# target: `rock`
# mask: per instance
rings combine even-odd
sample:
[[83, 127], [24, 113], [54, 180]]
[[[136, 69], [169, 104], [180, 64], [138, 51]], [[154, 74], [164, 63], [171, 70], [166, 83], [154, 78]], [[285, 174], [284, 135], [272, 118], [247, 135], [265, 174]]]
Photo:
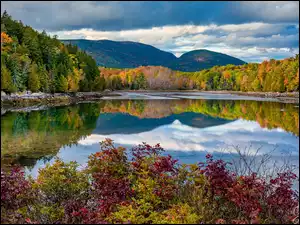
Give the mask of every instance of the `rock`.
[[1, 109], [1, 115], [4, 115], [5, 114], [7, 110], [6, 110], [2, 108]]
[[113, 92], [109, 89], [106, 89], [101, 93], [106, 94], [110, 94], [108, 93]]

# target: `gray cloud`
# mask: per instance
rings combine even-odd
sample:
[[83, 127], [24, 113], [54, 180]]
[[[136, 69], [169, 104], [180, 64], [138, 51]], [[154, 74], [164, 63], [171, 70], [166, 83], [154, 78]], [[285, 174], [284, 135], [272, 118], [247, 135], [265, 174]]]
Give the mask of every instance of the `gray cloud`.
[[79, 1], [37, 2], [33, 1], [23, 2], [13, 2], [1, 1], [1, 11], [6, 10], [14, 17], [21, 20], [37, 29], [44, 29], [53, 31], [64, 30], [73, 30], [83, 28], [92, 28], [96, 30], [120, 30], [144, 28], [150, 28], [156, 26], [193, 24], [198, 25], [207, 25], [212, 23], [220, 25], [225, 24], [237, 24], [255, 22], [278, 23], [278, 22], [293, 23], [298, 23], [299, 19], [299, 1], [285, 2], [150, 2], [146, 1], [124, 2], [111, 2]]
[[172, 52], [178, 56], [188, 51], [205, 48], [214, 51], [222, 52], [242, 59], [248, 62], [259, 62], [266, 59], [290, 57], [299, 52], [299, 1], [255, 2], [151, 2], [146, 1], [124, 2], [117, 1], [111, 2], [80, 1], [40, 2], [31, 1], [25, 2], [12, 2], [1, 1], [1, 11], [7, 10], [15, 19], [21, 20], [25, 23], [40, 31], [44, 29], [51, 34], [56, 34], [62, 39], [105, 39], [125, 41], [135, 41], [152, 45], [163, 50]]
[[84, 29], [71, 31], [55, 32], [51, 34], [56, 34], [62, 39], [76, 39], [81, 38], [93, 40], [106, 39], [121, 41], [134, 41], [152, 45], [163, 50], [173, 52], [177, 57], [188, 51], [205, 48], [211, 50], [225, 53], [242, 59], [249, 62], [259, 62], [265, 59], [274, 58], [283, 58], [292, 56], [299, 52], [299, 29], [296, 25], [278, 24], [251, 23], [246, 24], [232, 25], [223, 25], [219, 26], [215, 25], [203, 26], [188, 25], [155, 27], [148, 29], [117, 31], [98, 31], [90, 29]]

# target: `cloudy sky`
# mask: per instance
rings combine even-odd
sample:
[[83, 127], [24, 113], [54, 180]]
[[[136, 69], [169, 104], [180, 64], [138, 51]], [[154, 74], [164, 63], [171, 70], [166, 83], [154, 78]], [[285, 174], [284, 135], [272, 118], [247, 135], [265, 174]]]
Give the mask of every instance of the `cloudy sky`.
[[1, 13], [5, 10], [16, 19], [40, 31], [45, 30], [52, 35], [56, 34], [61, 39], [86, 39], [95, 40], [106, 39], [122, 41], [136, 41], [152, 45], [163, 50], [173, 52], [177, 57], [188, 51], [199, 49], [205, 49], [225, 53], [239, 58], [248, 62], [258, 62], [271, 58], [280, 59], [293, 56], [299, 52], [299, 2], [295, 1], [225, 2], [163, 2], [139, 1], [129, 2], [113, 1], [115, 2], [77, 1], [39, 2], [33, 1], [21, 2], [13, 1], [9, 2], [1, 1]]
[[[132, 134], [120, 134], [102, 135], [94, 133], [79, 140], [77, 144], [62, 147], [56, 156], [65, 161], [75, 161], [82, 165], [86, 164], [90, 154], [99, 151], [99, 142], [105, 140], [105, 138], [111, 138], [118, 147], [120, 145], [129, 149], [133, 146], [140, 144], [144, 141], [151, 145], [161, 143], [166, 152], [183, 163], [195, 163], [204, 160], [206, 154], [209, 153], [216, 155], [224, 153], [231, 153], [236, 156], [236, 151], [233, 146], [239, 146], [243, 153], [246, 148], [250, 155], [255, 155], [258, 148], [262, 147], [256, 155], [269, 154], [273, 157], [271, 161], [276, 160], [278, 166], [285, 162], [284, 160], [289, 160], [290, 164], [299, 165], [299, 138], [283, 131], [281, 128], [269, 130], [265, 128], [261, 128], [259, 124], [252, 121], [238, 120], [225, 124], [217, 126], [202, 128], [195, 128], [184, 124], [176, 119], [173, 123], [157, 127], [150, 131]], [[38, 169], [45, 166], [44, 160], [39, 160], [30, 173], [36, 177]], [[50, 161], [53, 163], [54, 159]]]

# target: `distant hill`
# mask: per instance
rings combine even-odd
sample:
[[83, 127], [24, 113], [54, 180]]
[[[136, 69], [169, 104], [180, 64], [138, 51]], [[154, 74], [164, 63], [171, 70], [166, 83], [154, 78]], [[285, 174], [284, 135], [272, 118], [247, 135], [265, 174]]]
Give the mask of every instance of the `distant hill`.
[[[222, 119], [200, 114], [189, 112], [167, 116], [162, 118], [145, 118], [142, 120], [135, 116], [127, 114], [121, 113], [113, 113], [115, 114], [107, 113], [101, 113], [97, 121], [96, 129], [93, 132], [93, 134], [109, 135], [114, 134], [138, 134], [138, 133], [150, 131], [164, 125], [168, 125], [172, 123], [176, 120], [178, 120], [185, 125], [197, 128], [203, 128], [220, 125], [232, 122], [233, 120]], [[116, 121], [112, 125], [111, 121]], [[132, 126], [133, 123], [136, 126]]]
[[166, 65], [170, 62], [177, 59], [172, 53], [166, 52], [158, 49], [152, 46], [136, 42], [125, 41], [123, 42], [119, 42], [107, 40], [92, 41], [88, 40], [63, 40], [63, 42], [77, 45], [81, 49], [85, 51], [92, 56], [93, 56], [99, 66], [102, 66], [114, 68], [134, 68], [143, 65], [154, 65], [152, 66]]
[[170, 68], [174, 70], [187, 71], [198, 71], [203, 69], [207, 69], [217, 65], [220, 66], [231, 64], [236, 65], [241, 65], [245, 64], [245, 62], [237, 58], [224, 54], [207, 50], [193, 50], [195, 51], [191, 51], [184, 54], [180, 57], [173, 63], [169, 65]]
[[185, 53], [180, 57], [178, 58], [171, 53], [163, 51], [152, 46], [136, 42], [124, 41], [98, 40], [100, 41], [92, 40], [87, 40], [81, 39], [79, 40], [62, 40], [63, 42], [77, 45], [81, 49], [85, 51], [96, 59], [98, 66], [103, 66], [113, 68], [133, 68], [141, 66], [162, 66], [170, 68], [174, 70], [187, 71], [191, 72], [194, 71], [198, 71], [202, 69], [207, 69], [217, 65], [228, 65], [226, 64], [241, 65], [246, 63], [239, 59], [224, 54], [206, 50], [197, 50]]

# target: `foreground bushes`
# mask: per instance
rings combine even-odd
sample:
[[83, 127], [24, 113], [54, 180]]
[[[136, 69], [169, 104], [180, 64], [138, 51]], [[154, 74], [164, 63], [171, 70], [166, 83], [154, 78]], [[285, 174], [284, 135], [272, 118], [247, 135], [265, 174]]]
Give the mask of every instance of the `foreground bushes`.
[[92, 223], [100, 224], [105, 223], [187, 223], [195, 224], [200, 223], [232, 223], [236, 224], [253, 223], [299, 223], [298, 202], [298, 196], [292, 189], [292, 182], [296, 179], [296, 175], [288, 171], [268, 180], [262, 179], [255, 174], [248, 176], [237, 176], [230, 171], [230, 165], [221, 160], [214, 160], [210, 154], [206, 156], [206, 162], [195, 165], [181, 165], [169, 156], [162, 156], [163, 149], [159, 145], [151, 146], [145, 143], [135, 147], [131, 151], [133, 158], [129, 160], [123, 147], [115, 147], [112, 141], [108, 139], [101, 143], [101, 151], [91, 155], [87, 167], [82, 170], [78, 170], [78, 164], [74, 162], [65, 163], [58, 159], [53, 164], [41, 169], [37, 179], [25, 179], [23, 172], [19, 169], [15, 169], [10, 172], [1, 172], [1, 223], [79, 223], [83, 224]]

